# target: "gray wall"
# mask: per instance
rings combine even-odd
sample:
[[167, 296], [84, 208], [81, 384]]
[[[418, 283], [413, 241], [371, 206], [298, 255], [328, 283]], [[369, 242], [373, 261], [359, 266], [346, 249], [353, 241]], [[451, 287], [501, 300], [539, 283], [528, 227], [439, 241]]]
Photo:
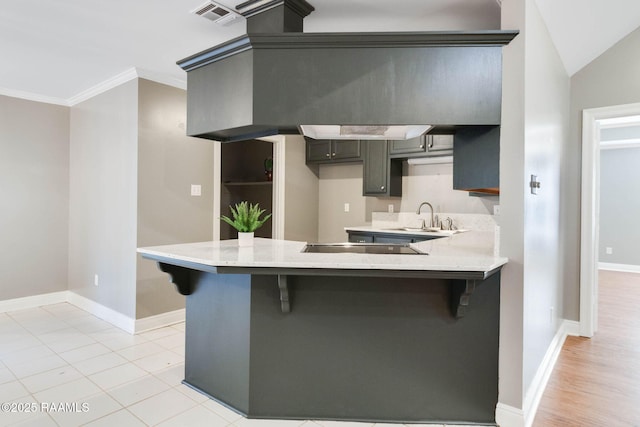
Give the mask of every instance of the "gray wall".
[[[131, 318], [135, 318], [136, 300], [137, 195], [138, 159], [138, 80], [133, 80], [71, 107], [70, 156], [69, 253], [69, 289], [81, 295]], [[94, 286], [94, 274], [99, 274], [99, 286]]]
[[640, 126], [622, 126], [618, 127], [601, 129], [600, 134], [600, 141], [616, 141], [634, 139], [640, 139]]
[[[371, 222], [372, 212], [387, 212], [390, 204], [394, 206], [394, 212], [415, 212], [422, 201], [429, 201], [434, 207], [435, 213], [444, 212], [493, 214], [493, 206], [499, 203], [498, 197], [470, 197], [467, 192], [453, 190], [453, 164], [407, 165], [403, 164], [403, 196], [399, 198], [362, 197], [362, 178], [363, 168], [362, 163], [326, 165], [319, 165], [319, 194], [318, 237], [321, 242], [339, 242], [348, 240], [344, 230], [344, 226], [358, 226]], [[350, 203], [350, 212], [344, 212], [344, 203]]]
[[0, 300], [10, 299], [67, 290], [69, 175], [69, 108], [8, 97], [0, 95], [0, 219], [0, 234], [2, 241], [0, 248]]
[[571, 77], [571, 93], [570, 140], [569, 151], [564, 169], [569, 188], [568, 193], [576, 196], [568, 198], [561, 208], [573, 220], [565, 224], [566, 244], [565, 253], [571, 257], [566, 262], [564, 281], [566, 282], [565, 290], [564, 309], [565, 319], [579, 320], [579, 299], [580, 295], [579, 280], [580, 234], [580, 204], [577, 196], [580, 192], [582, 125], [582, 110], [586, 109], [640, 102], [640, 56], [637, 52], [640, 48], [640, 28], [630, 34]]
[[[640, 215], [640, 175], [640, 148], [601, 150], [600, 165], [600, 224], [599, 247], [599, 261], [605, 263], [622, 264], [640, 266], [640, 228], [637, 223]], [[614, 252], [610, 255], [606, 255], [605, 247], [611, 247]]]
[[[501, 292], [500, 403], [523, 409], [534, 376], [559, 326], [558, 317], [562, 317], [563, 267], [565, 240], [561, 226], [567, 219], [561, 208], [562, 198], [566, 196], [561, 175], [568, 139], [569, 79], [536, 6], [533, 0], [502, 2], [502, 27], [506, 29], [518, 28], [522, 33], [504, 51], [503, 109], [501, 143], [501, 255], [508, 257], [510, 262], [503, 268]], [[531, 173], [539, 176], [542, 186], [537, 197], [530, 194], [528, 183]]]
[[[147, 80], [140, 79], [138, 85], [137, 196], [137, 246], [147, 246], [212, 240], [213, 216], [212, 209], [213, 203], [213, 145], [211, 141], [185, 136], [186, 108], [186, 91]], [[167, 279], [167, 275], [158, 270], [156, 263], [143, 259], [138, 254], [136, 298], [136, 319], [184, 308], [184, 299]], [[203, 194], [199, 197], [190, 195], [191, 184], [201, 184]]]

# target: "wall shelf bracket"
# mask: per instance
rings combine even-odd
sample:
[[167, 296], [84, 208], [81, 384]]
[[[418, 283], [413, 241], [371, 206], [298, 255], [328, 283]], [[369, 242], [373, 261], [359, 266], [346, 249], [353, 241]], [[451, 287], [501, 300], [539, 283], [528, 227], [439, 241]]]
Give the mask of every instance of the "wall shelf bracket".
[[166, 273], [170, 275], [170, 281], [174, 283], [179, 293], [186, 296], [192, 294], [193, 290], [192, 282], [190, 279], [190, 273], [192, 270], [188, 268], [164, 263], [162, 262], [158, 262], [158, 267], [161, 271]]
[[471, 295], [474, 291], [476, 286], [476, 280], [452, 280], [451, 287], [451, 311], [453, 316], [457, 319], [459, 319], [465, 316], [470, 300]]
[[279, 274], [277, 275], [280, 294], [281, 309], [282, 313], [290, 313], [291, 309], [289, 297], [288, 276]]

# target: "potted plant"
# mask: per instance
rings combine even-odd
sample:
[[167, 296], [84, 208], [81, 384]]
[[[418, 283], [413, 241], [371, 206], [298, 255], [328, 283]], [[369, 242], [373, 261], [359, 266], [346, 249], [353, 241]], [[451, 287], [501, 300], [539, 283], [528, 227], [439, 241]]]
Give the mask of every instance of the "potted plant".
[[231, 205], [230, 208], [233, 219], [232, 219], [224, 215], [220, 216], [222, 220], [230, 225], [238, 231], [238, 246], [252, 246], [253, 244], [254, 232], [264, 224], [273, 214], [268, 214], [261, 219], [259, 218], [264, 214], [265, 210], [260, 208], [258, 203], [252, 204], [246, 201], [243, 201], [235, 205], [235, 209]]

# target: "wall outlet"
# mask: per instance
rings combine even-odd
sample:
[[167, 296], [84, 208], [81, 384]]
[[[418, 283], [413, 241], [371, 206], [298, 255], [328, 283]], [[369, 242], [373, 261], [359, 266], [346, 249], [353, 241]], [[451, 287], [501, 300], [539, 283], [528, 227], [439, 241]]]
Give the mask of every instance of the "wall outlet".
[[493, 215], [495, 216], [499, 216], [500, 214], [500, 205], [495, 205], [493, 208]]
[[201, 185], [193, 184], [191, 186], [191, 196], [201, 196]]
[[99, 286], [99, 278], [98, 274], [95, 274], [94, 277], [94, 286]]
[[613, 250], [612, 247], [606, 247], [605, 250], [606, 254], [609, 255], [613, 254]]
[[348, 203], [344, 203], [344, 212], [346, 213], [350, 212], [350, 204]]
[[388, 213], [394, 213], [394, 206], [393, 204], [389, 204], [388, 207]]

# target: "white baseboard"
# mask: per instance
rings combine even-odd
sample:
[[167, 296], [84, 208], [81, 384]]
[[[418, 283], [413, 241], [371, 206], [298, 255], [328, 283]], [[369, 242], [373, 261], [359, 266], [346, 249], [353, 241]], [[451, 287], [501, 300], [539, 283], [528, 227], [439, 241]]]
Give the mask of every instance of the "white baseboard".
[[167, 326], [185, 321], [185, 308], [140, 319], [133, 319], [123, 314], [103, 305], [71, 291], [60, 291], [58, 292], [37, 295], [0, 301], [0, 313], [35, 308], [47, 305], [62, 303], [69, 303], [88, 312], [93, 315], [100, 318], [125, 331], [132, 334], [138, 333]]
[[546, 353], [525, 395], [523, 410], [499, 402], [496, 408], [496, 422], [501, 427], [530, 427], [533, 423], [540, 401], [546, 388], [547, 384], [567, 336], [579, 336], [579, 322], [567, 320], [563, 320], [548, 348]]
[[8, 300], [0, 301], [0, 313], [2, 313], [39, 307], [45, 305], [57, 304], [60, 303], [67, 302], [67, 295], [68, 291], [61, 291], [50, 293], [37, 295], [12, 299]]
[[499, 427], [525, 427], [525, 419], [524, 412], [520, 409], [502, 403], [498, 403], [496, 407], [496, 422]]
[[599, 262], [598, 265], [598, 269], [615, 271], [628, 272], [635, 272], [640, 273], [640, 266], [638, 265], [619, 264], [613, 263], [607, 263]]
[[119, 328], [131, 334], [135, 334], [135, 319], [134, 319], [92, 300], [82, 296], [72, 291], [68, 291], [68, 302], [84, 310], [101, 319], [106, 321]]
[[185, 308], [173, 311], [164, 313], [135, 320], [135, 333], [138, 333], [171, 325], [185, 321]]

